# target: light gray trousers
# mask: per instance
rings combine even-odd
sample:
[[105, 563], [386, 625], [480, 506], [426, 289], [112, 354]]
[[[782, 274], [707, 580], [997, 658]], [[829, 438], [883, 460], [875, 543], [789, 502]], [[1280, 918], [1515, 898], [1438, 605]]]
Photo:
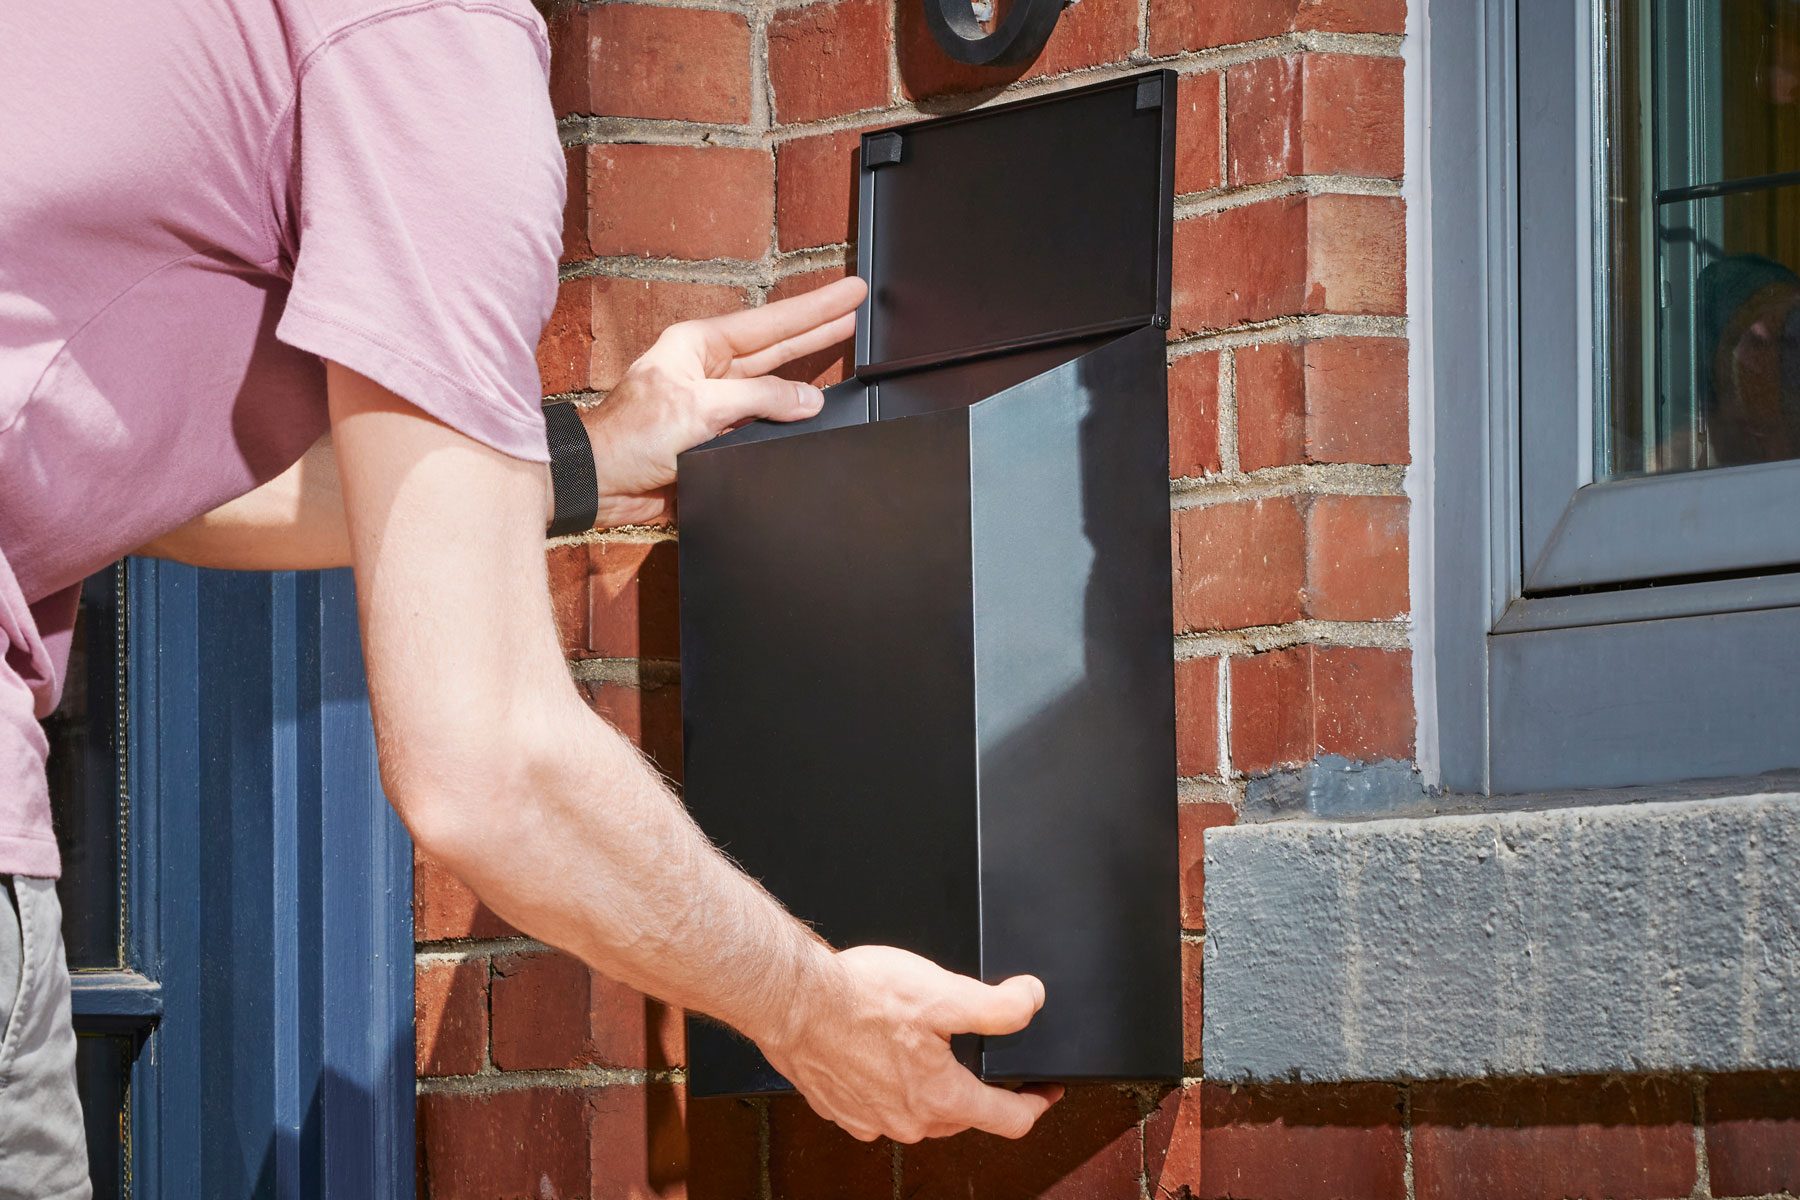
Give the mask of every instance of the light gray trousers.
[[0, 874], [0, 1068], [0, 1200], [91, 1200], [84, 1129], [75, 1076], [76, 1041], [71, 1022], [70, 982], [61, 934], [61, 912], [53, 880]]

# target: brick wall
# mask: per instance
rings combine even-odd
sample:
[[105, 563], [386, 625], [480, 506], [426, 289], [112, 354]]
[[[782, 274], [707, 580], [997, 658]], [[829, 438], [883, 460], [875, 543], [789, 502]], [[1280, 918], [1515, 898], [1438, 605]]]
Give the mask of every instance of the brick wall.
[[[665, 323], [782, 297], [850, 270], [856, 133], [866, 128], [1162, 64], [1181, 72], [1174, 314], [1169, 345], [1172, 503], [1188, 1070], [1198, 1076], [1203, 831], [1236, 819], [1249, 779], [1331, 754], [1358, 761], [1410, 760], [1414, 734], [1408, 622], [1408, 402], [1400, 0], [1083, 0], [1066, 12], [1045, 54], [1024, 75], [954, 65], [930, 42], [918, 0], [673, 0], [556, 9], [553, 95], [568, 147], [570, 187], [561, 296], [540, 355], [546, 394], [599, 399]], [[800, 1100], [686, 1102], [678, 1017], [507, 928], [443, 871], [421, 861], [417, 879], [420, 1191], [436, 1200], [502, 1197], [1024, 1197], [1387, 1198], [1740, 1196], [1800, 1191], [1800, 1077], [1590, 1079], [1243, 1089], [1130, 1086], [1075, 1089], [1022, 1144], [973, 1135], [911, 1147], [860, 1144], [814, 1118]], [[555, 611], [573, 676], [597, 710], [623, 726], [672, 777], [680, 771], [673, 528], [618, 530], [549, 547]], [[797, 373], [823, 383], [843, 376], [844, 355], [821, 355]]]

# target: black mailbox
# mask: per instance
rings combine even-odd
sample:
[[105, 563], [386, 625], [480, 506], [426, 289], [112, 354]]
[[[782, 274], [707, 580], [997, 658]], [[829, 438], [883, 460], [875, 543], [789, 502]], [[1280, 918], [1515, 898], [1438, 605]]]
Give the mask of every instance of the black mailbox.
[[[1157, 72], [866, 135], [861, 151], [859, 272], [872, 288], [859, 322], [855, 378], [828, 389], [823, 413], [802, 424], [750, 424], [683, 456], [678, 475], [686, 802], [702, 827], [778, 898], [835, 944], [892, 943], [988, 981], [1030, 972], [1045, 980], [1048, 1002], [1027, 1032], [959, 1043], [958, 1055], [988, 1081], [1177, 1077], [1181, 1032], [1164, 330], [1169, 320], [1175, 79]], [[689, 1023], [689, 1090], [698, 1095], [762, 1092], [787, 1086], [750, 1044], [711, 1022]]]

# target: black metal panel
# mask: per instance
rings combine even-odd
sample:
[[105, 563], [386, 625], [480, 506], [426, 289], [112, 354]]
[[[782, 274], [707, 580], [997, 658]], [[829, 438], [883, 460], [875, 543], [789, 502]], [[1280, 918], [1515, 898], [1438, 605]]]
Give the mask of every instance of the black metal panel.
[[[1170, 207], [1174, 113], [1172, 72], [1154, 72], [1081, 89], [865, 135], [859, 249], [872, 294], [864, 309], [857, 373], [864, 377], [1028, 345], [1164, 322], [1168, 319]], [[870, 141], [899, 137], [899, 161], [871, 163]]]
[[[967, 410], [949, 410], [908, 421], [835, 429], [806, 436], [696, 452], [683, 457], [680, 476], [685, 800], [703, 828], [792, 911], [835, 944], [882, 943], [909, 948], [964, 974], [979, 971]], [[697, 1023], [691, 1027], [690, 1088], [697, 1094], [767, 1088], [767, 1072], [733, 1075], [759, 1059], [713, 1053], [724, 1033]]]
[[983, 977], [992, 980], [1029, 972], [1045, 980], [1048, 1003], [1024, 1034], [984, 1040], [983, 1076], [994, 1080], [1174, 1077], [1180, 1070], [1179, 908], [1175, 780], [1165, 356], [1162, 331], [1147, 327], [982, 403], [972, 411], [972, 488]]

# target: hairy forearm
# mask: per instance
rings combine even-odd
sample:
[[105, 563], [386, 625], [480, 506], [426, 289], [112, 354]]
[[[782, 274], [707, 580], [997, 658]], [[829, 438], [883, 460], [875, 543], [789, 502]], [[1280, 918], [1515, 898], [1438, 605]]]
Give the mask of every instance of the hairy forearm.
[[480, 836], [436, 848], [435, 853], [505, 919], [527, 933], [577, 954], [602, 973], [687, 1009], [718, 1017], [758, 1040], [780, 1039], [801, 998], [834, 985], [830, 949], [727, 860], [698, 829], [655, 771], [618, 732], [584, 708], [571, 688], [567, 703], [551, 701], [532, 724], [538, 751], [523, 751], [516, 795], [492, 807], [511, 813], [504, 836]]

